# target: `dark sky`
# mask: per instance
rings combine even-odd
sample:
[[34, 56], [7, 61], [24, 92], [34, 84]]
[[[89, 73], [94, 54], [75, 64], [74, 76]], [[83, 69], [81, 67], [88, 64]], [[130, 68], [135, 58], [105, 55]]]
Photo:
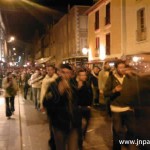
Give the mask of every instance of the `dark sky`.
[[67, 11], [68, 3], [72, 6], [75, 4], [78, 5], [91, 5], [93, 4], [93, 0], [0, 0], [0, 10], [2, 13], [3, 20], [6, 27], [6, 31], [8, 36], [13, 35], [20, 40], [26, 42], [31, 42], [35, 31], [38, 28], [41, 32], [44, 24], [45, 25], [57, 20], [64, 15]]

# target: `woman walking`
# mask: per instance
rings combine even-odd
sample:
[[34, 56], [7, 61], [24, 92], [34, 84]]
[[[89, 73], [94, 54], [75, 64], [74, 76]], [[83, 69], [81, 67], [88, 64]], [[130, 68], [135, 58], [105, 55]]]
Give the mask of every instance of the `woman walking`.
[[15, 110], [14, 104], [14, 100], [15, 96], [17, 93], [18, 88], [16, 80], [14, 79], [11, 72], [8, 72], [6, 76], [3, 80], [3, 84], [2, 85], [4, 90], [5, 90], [4, 94], [6, 106], [6, 118], [7, 116], [9, 120], [11, 116], [14, 112]]

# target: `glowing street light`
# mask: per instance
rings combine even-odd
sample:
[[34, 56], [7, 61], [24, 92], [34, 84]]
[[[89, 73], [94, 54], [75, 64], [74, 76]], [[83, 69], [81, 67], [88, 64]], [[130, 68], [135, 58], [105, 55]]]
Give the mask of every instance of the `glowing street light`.
[[83, 54], [86, 55], [88, 54], [88, 48], [83, 48], [82, 51]]
[[13, 48], [14, 52], [16, 49], [17, 48]]
[[11, 36], [8, 42], [12, 42], [16, 39], [15, 38], [14, 36]]

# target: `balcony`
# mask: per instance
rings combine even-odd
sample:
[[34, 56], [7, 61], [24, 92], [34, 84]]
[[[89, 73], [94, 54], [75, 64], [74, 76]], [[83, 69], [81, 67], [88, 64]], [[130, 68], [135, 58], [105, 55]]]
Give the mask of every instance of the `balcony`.
[[147, 32], [146, 28], [142, 28], [137, 30], [136, 31], [136, 37], [137, 41], [142, 41], [146, 40], [147, 36]]

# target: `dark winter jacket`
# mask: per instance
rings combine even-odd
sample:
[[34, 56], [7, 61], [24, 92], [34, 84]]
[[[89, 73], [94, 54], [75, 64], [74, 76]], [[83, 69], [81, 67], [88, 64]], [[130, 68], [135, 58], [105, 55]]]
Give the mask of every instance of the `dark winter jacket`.
[[[117, 106], [123, 107], [125, 106], [129, 106], [134, 107], [142, 105], [140, 104], [144, 105], [150, 103], [148, 100], [148, 99], [150, 96], [149, 92], [150, 88], [150, 77], [146, 77], [142, 78], [137, 76], [129, 76], [127, 75], [124, 79], [122, 86], [122, 92], [112, 93], [112, 91], [115, 87], [117, 85], [117, 81], [115, 77], [112, 75], [110, 75], [105, 86], [105, 88], [104, 93], [105, 97], [109, 99], [111, 104]], [[145, 101], [147, 102], [144, 102]]]
[[75, 86], [77, 93], [77, 99], [78, 97], [77, 104], [79, 106], [86, 107], [87, 106], [91, 106], [92, 105], [92, 101], [93, 97], [92, 89], [91, 85], [87, 82], [84, 82], [82, 87], [80, 88], [78, 88], [78, 84], [75, 78], [73, 81], [74, 88]]
[[[56, 82], [51, 83], [50, 87], [49, 87], [45, 98], [43, 102], [43, 106], [46, 108], [48, 116], [51, 121], [52, 126], [60, 130], [65, 132], [69, 132], [72, 128], [79, 128], [80, 126], [80, 121], [81, 121], [79, 113], [77, 106], [77, 96], [76, 89], [70, 84], [71, 89], [72, 93], [72, 100], [68, 99], [68, 96], [66, 92], [62, 95], [61, 96], [58, 90], [58, 85], [61, 80], [61, 78], [58, 78], [56, 81]], [[70, 108], [71, 106], [71, 110], [70, 112]]]

